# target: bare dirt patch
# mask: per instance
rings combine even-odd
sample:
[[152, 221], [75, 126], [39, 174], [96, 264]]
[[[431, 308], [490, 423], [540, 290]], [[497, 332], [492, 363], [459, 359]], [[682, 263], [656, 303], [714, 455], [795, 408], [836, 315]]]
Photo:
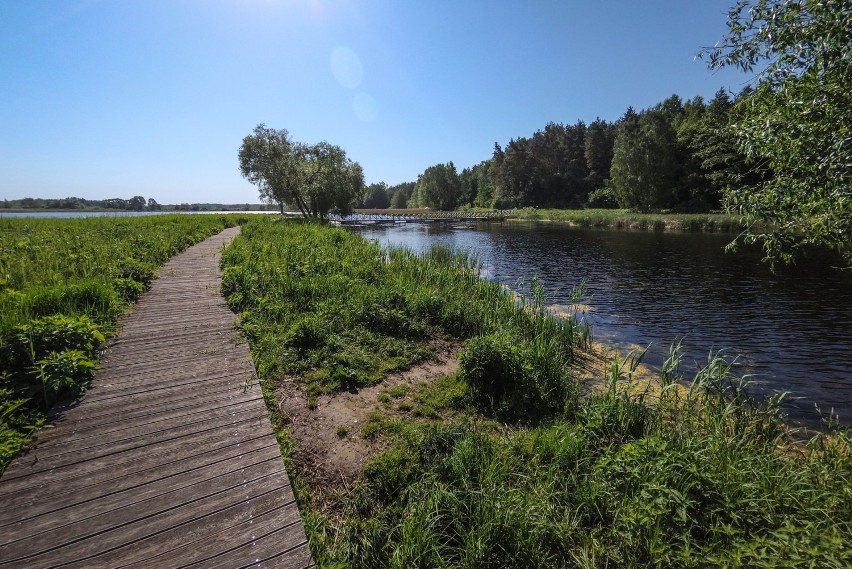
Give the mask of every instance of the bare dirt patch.
[[460, 345], [437, 340], [434, 344], [437, 355], [429, 361], [414, 366], [408, 370], [389, 374], [380, 384], [355, 391], [317, 397], [316, 408], [310, 408], [307, 394], [298, 380], [285, 381], [274, 393], [281, 416], [286, 418], [290, 437], [296, 444], [293, 461], [301, 476], [312, 488], [315, 497], [348, 487], [362, 469], [366, 460], [381, 449], [381, 443], [368, 440], [361, 436], [361, 427], [379, 404], [379, 395], [384, 391], [404, 383], [412, 387], [423, 383], [431, 383], [436, 379], [457, 371]]

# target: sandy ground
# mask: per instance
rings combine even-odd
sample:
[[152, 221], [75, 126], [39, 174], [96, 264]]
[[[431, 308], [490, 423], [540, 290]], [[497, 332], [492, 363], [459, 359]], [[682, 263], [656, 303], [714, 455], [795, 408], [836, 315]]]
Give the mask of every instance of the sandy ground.
[[[308, 398], [300, 382], [292, 379], [276, 390], [275, 396], [281, 416], [286, 417], [290, 436], [298, 444], [294, 456], [294, 465], [313, 488], [323, 488], [327, 491], [348, 487], [361, 470], [366, 460], [380, 449], [380, 444], [361, 437], [361, 428], [371, 412], [380, 407], [378, 397], [381, 392], [401, 384], [407, 384], [413, 387], [422, 383], [430, 383], [440, 377], [456, 372], [458, 368], [459, 345], [440, 341], [435, 343], [437, 354], [433, 359], [413, 367], [406, 371], [390, 374], [378, 385], [358, 390], [317, 397], [317, 406], [311, 410], [308, 404]], [[338, 432], [343, 426], [347, 431], [344, 436]]]

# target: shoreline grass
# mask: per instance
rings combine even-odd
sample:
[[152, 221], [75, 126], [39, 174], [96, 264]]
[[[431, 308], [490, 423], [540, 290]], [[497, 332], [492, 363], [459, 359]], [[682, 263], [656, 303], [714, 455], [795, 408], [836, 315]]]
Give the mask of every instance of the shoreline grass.
[[94, 375], [99, 357], [107, 339], [115, 330], [120, 316], [150, 285], [161, 265], [173, 255], [229, 226], [237, 225], [245, 216], [160, 215], [141, 217], [33, 218], [0, 218], [0, 476], [12, 459], [28, 446], [31, 435], [44, 424], [48, 412], [55, 403], [80, 395]]
[[682, 389], [677, 349], [663, 367], [659, 390], [636, 389], [630, 362], [614, 361], [607, 372], [607, 388], [584, 398], [573, 363], [589, 337], [574, 320], [554, 317], [542, 306], [540, 287], [533, 286], [520, 304], [501, 286], [480, 280], [468, 256], [439, 247], [421, 256], [383, 249], [345, 230], [312, 224], [263, 219], [250, 221], [223, 255], [223, 293], [237, 312], [268, 397], [280, 381], [302, 381], [307, 393], [330, 393], [380, 383], [383, 372], [415, 363], [429, 354], [418, 349], [432, 336], [444, 335], [464, 344], [459, 372], [422, 388], [386, 395], [393, 405], [379, 404], [360, 434], [379, 443], [354, 486], [317, 501], [324, 490], [299, 477], [285, 421], [276, 422], [315, 558], [319, 566], [379, 567], [820, 566], [848, 566], [852, 561], [852, 442], [846, 430], [800, 442], [800, 434], [787, 426], [778, 398], [755, 402], [724, 360], [715, 357]]
[[[724, 213], [677, 213], [673, 212], [651, 213], [639, 213], [624, 209], [543, 209], [529, 207], [506, 210], [507, 222], [524, 221], [563, 223], [578, 227], [599, 228], [606, 228], [622, 230], [661, 231], [726, 232], [733, 233], [743, 231], [746, 227], [739, 217]], [[368, 215], [402, 215], [413, 213], [429, 213], [429, 209], [358, 209], [356, 213]], [[466, 207], [463, 211], [473, 214], [480, 212], [485, 213], [493, 210]]]
[[739, 232], [746, 228], [738, 217], [722, 213], [638, 213], [627, 210], [594, 209], [572, 210], [523, 208], [512, 211], [509, 219], [523, 221], [544, 221], [564, 223], [580, 227], [606, 228], [649, 231], [695, 231], [718, 232]]

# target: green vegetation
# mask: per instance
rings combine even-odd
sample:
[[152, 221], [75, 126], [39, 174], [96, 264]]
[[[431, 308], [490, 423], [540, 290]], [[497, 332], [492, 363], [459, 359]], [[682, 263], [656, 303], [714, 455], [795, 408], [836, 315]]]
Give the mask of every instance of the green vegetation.
[[[309, 396], [377, 384], [388, 371], [404, 369], [432, 355], [432, 337], [443, 336], [465, 339], [484, 334], [511, 334], [519, 347], [538, 340], [539, 328], [550, 330], [547, 342], [560, 343], [562, 352], [548, 368], [552, 374], [561, 373], [552, 367], [566, 360], [583, 335], [579, 328], [545, 320], [530, 329], [531, 323], [540, 317], [517, 309], [510, 293], [495, 283], [480, 280], [475, 260], [442, 247], [434, 247], [423, 259], [403, 249], [386, 253], [376, 244], [345, 231], [314, 224], [287, 223], [282, 220], [258, 219], [244, 226], [242, 233], [223, 254], [223, 290], [231, 307], [240, 314], [242, 330], [252, 346], [259, 375], [272, 381], [298, 375], [304, 379]], [[543, 346], [530, 347], [543, 360]], [[548, 380], [560, 383], [555, 376]]]
[[731, 232], [740, 231], [744, 228], [737, 217], [724, 214], [637, 213], [624, 209], [591, 209], [569, 210], [524, 208], [511, 211], [511, 219], [528, 220], [540, 220], [564, 222], [583, 227], [607, 227], [621, 229], [660, 230], [713, 231]]
[[204, 203], [159, 204], [154, 198], [145, 199], [140, 195], [129, 199], [117, 198], [102, 200], [92, 200], [76, 197], [54, 198], [34, 198], [28, 197], [10, 200], [4, 199], [0, 205], [0, 217], [6, 210], [13, 211], [30, 211], [34, 210], [88, 212], [95, 211], [161, 211], [165, 212], [172, 211], [238, 212], [245, 211], [276, 211], [274, 205], [245, 203], [241, 204]]
[[711, 68], [731, 66], [756, 74], [757, 88], [737, 105], [735, 133], [739, 149], [755, 163], [763, 162], [773, 174], [759, 183], [736, 187], [726, 195], [726, 205], [750, 220], [768, 220], [771, 224], [768, 231], [751, 231], [746, 240], [761, 242], [769, 260], [790, 261], [801, 248], [814, 244], [823, 245], [845, 253], [848, 265], [852, 266], [850, 235], [852, 231], [852, 126], [852, 75], [849, 55], [852, 50], [852, 5], [846, 0], [748, 0], [739, 2], [729, 13], [727, 35], [717, 48], [706, 51]]
[[461, 197], [461, 183], [454, 164], [450, 162], [446, 164], [437, 164], [426, 169], [423, 174], [419, 177], [412, 196], [411, 204], [439, 210], [452, 210], [456, 208]]
[[703, 50], [711, 68], [734, 67], [755, 74], [754, 83], [735, 96], [720, 89], [708, 103], [699, 95], [685, 102], [676, 94], [638, 113], [631, 105], [615, 123], [598, 119], [587, 125], [582, 119], [573, 124], [550, 123], [530, 136], [513, 137], [505, 146], [495, 142], [492, 158], [471, 167], [434, 176], [434, 170], [446, 167], [441, 164], [428, 168], [415, 183], [384, 189], [386, 197], [372, 196], [369, 207], [429, 207], [435, 209], [470, 207], [502, 209], [519, 208], [628, 208], [638, 211], [706, 212], [723, 208], [742, 219], [744, 242], [762, 244], [768, 262], [791, 262], [812, 246], [825, 247], [844, 254], [847, 266], [852, 266], [852, 147], [849, 143], [852, 120], [852, 73], [850, 67], [852, 8], [847, 0], [738, 0], [728, 14], [728, 33], [715, 47]]
[[114, 330], [118, 317], [150, 284], [159, 266], [176, 253], [238, 221], [236, 217], [192, 215], [167, 215], [135, 218], [35, 219], [0, 219], [0, 472], [5, 469], [9, 461], [25, 447], [32, 432], [44, 422], [47, 411], [55, 402], [81, 393], [93, 375], [106, 337]]
[[17, 200], [11, 200], [4, 199], [0, 209], [38, 209], [61, 210], [113, 210], [136, 211], [159, 211], [163, 207], [153, 198], [146, 199], [141, 196], [135, 196], [129, 199], [115, 198], [103, 200], [88, 200], [83, 198], [71, 197], [56, 199], [24, 198]]
[[[630, 106], [621, 118], [614, 122], [597, 119], [589, 124], [579, 120], [574, 124], [549, 123], [528, 137], [516, 137], [503, 146], [496, 142], [491, 158], [457, 173], [452, 163], [432, 166], [420, 175], [417, 182], [391, 187], [379, 184], [372, 190], [369, 202], [362, 200], [362, 207], [381, 208], [385, 202], [394, 207], [445, 209], [472, 207], [495, 209], [528, 208], [628, 208], [644, 211], [671, 209], [684, 212], [702, 212], [720, 209], [725, 190], [761, 180], [767, 173], [763, 170], [752, 171], [743, 152], [737, 148], [735, 137], [727, 128], [734, 114], [734, 102], [727, 92], [720, 89], [709, 103], [699, 96], [684, 102], [677, 94], [639, 113]], [[739, 96], [748, 96], [748, 89]]]
[[[459, 372], [430, 384], [384, 389], [359, 435], [381, 443], [353, 486], [330, 497], [297, 477], [295, 484], [315, 557], [320, 566], [382, 567], [819, 566], [847, 567], [852, 561], [851, 439], [846, 431], [800, 443], [786, 426], [778, 397], [760, 403], [751, 399], [722, 359], [712, 359], [687, 387], [681, 387], [677, 348], [663, 367], [660, 389], [652, 391], [632, 383], [633, 360], [612, 362], [606, 389], [585, 398], [572, 372], [577, 351], [589, 338], [575, 321], [553, 317], [543, 308], [541, 288], [533, 283], [526, 301], [515, 301], [505, 289], [480, 279], [469, 257], [437, 247], [421, 258], [406, 251], [382, 251], [377, 245], [338, 229], [309, 224], [253, 219], [223, 256], [225, 294], [238, 311], [267, 394], [281, 381], [302, 377], [310, 394], [379, 383], [383, 372], [412, 364], [429, 354], [429, 339], [436, 336], [464, 343]], [[282, 430], [285, 453], [294, 448]]]
[[293, 141], [286, 129], [273, 130], [260, 123], [254, 130], [252, 134], [244, 138], [238, 154], [240, 171], [247, 180], [258, 186], [262, 198], [271, 203], [278, 203], [283, 214], [285, 203], [295, 205], [304, 216], [325, 219], [331, 211], [347, 216], [364, 194], [364, 176], [361, 166], [347, 158], [344, 149], [324, 141], [311, 145]]

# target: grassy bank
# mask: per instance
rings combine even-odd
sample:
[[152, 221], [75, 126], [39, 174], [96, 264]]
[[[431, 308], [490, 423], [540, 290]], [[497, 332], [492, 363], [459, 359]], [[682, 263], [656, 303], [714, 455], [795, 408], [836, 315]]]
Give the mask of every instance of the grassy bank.
[[715, 213], [690, 214], [672, 213], [637, 213], [626, 210], [592, 209], [570, 210], [523, 208], [512, 211], [511, 219], [563, 222], [582, 227], [606, 227], [618, 229], [631, 229], [661, 231], [709, 231], [732, 232], [742, 231], [744, 227], [738, 218], [727, 214]]
[[167, 216], [66, 219], [0, 219], [0, 474], [10, 460], [26, 446], [33, 431], [43, 424], [48, 409], [57, 401], [78, 395], [93, 376], [99, 354], [107, 338], [114, 330], [119, 316], [148, 288], [160, 265], [176, 253], [238, 222], [240, 217], [171, 215]]
[[[521, 208], [507, 211], [509, 220], [561, 222], [580, 227], [627, 229], [650, 231], [678, 231], [739, 232], [746, 228], [738, 217], [720, 213], [700, 213], [696, 214], [676, 213], [639, 213], [623, 209], [553, 209]], [[430, 213], [427, 209], [406, 210], [386, 209], [361, 209], [358, 213], [373, 215], [403, 215], [407, 213]], [[474, 208], [463, 210], [472, 213], [493, 211]]]
[[555, 318], [541, 306], [541, 291], [532, 286], [527, 303], [518, 305], [502, 287], [478, 279], [469, 258], [438, 248], [421, 257], [402, 251], [384, 252], [375, 244], [340, 229], [265, 219], [251, 221], [223, 257], [225, 295], [240, 317], [268, 397], [283, 383], [297, 381], [309, 396], [379, 384], [388, 371], [411, 366], [429, 356], [433, 337], [464, 344], [458, 372], [429, 384], [382, 391], [368, 420], [354, 434], [340, 426], [337, 434], [373, 440], [372, 454], [354, 483], [332, 491], [313, 482], [295, 462], [299, 442], [288, 438], [287, 417], [276, 417], [314, 553], [320, 566], [378, 567], [827, 566], [846, 567], [852, 562], [852, 458], [848, 433], [801, 442], [790, 432], [776, 400], [759, 403], [750, 399], [723, 360], [713, 360], [683, 389], [668, 388], [680, 379], [677, 352], [666, 362], [657, 394], [630, 387], [631, 363], [612, 362], [604, 391], [584, 398], [575, 374], [576, 357], [588, 338], [574, 321]]

